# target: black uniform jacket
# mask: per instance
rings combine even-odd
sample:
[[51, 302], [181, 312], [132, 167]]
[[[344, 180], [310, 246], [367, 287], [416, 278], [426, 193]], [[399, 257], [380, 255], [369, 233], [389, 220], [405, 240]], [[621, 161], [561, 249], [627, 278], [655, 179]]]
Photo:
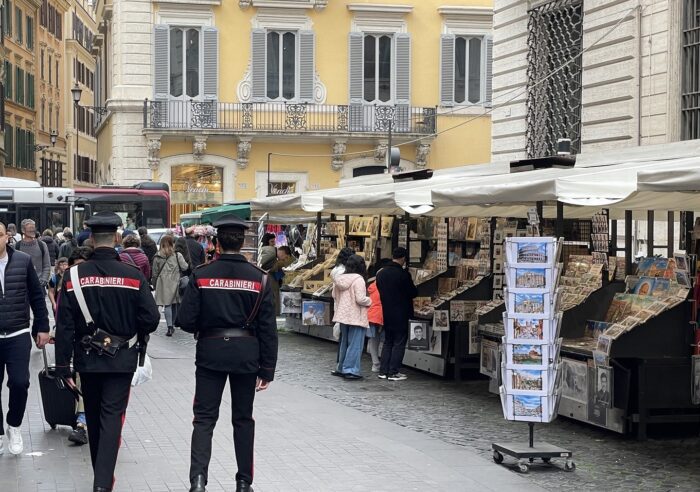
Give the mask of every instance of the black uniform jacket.
[[[191, 277], [178, 311], [177, 324], [185, 331], [198, 334], [196, 354], [196, 364], [209, 369], [239, 374], [257, 373], [260, 378], [269, 381], [273, 380], [277, 358], [278, 342], [273, 294], [270, 280], [261, 294], [262, 278], [267, 274], [247, 261], [244, 256], [237, 254], [223, 254], [218, 260], [196, 268]], [[251, 327], [256, 336], [225, 338], [208, 338], [207, 332], [212, 329], [243, 328], [254, 307], [259, 294], [263, 296], [259, 311]]]
[[[102, 247], [96, 249], [90, 260], [78, 266], [82, 290], [87, 306], [96, 326], [113, 335], [129, 339], [137, 335], [144, 337], [156, 330], [160, 320], [160, 314], [146, 280], [140, 271], [132, 266], [121, 262], [115, 249]], [[91, 335], [76, 299], [70, 271], [65, 271], [64, 286], [59, 298], [56, 331], [56, 362], [58, 374], [66, 376], [74, 353], [74, 367], [79, 372], [104, 372], [108, 373], [135, 372], [138, 360], [138, 352], [136, 347], [120, 349], [115, 357], [99, 355], [93, 350], [87, 353], [80, 343], [84, 335]]]
[[408, 329], [408, 321], [413, 315], [413, 300], [418, 293], [411, 277], [410, 273], [394, 261], [391, 264], [383, 268], [377, 273], [376, 282], [382, 305], [384, 324], [388, 329]]

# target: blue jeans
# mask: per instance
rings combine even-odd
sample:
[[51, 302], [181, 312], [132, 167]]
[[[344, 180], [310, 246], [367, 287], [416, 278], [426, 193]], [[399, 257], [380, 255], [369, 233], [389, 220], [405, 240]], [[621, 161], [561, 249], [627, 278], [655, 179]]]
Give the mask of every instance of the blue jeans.
[[341, 334], [338, 365], [336, 371], [353, 374], [359, 376], [361, 371], [360, 366], [361, 356], [365, 338], [366, 328], [362, 327], [347, 325], [340, 323]]

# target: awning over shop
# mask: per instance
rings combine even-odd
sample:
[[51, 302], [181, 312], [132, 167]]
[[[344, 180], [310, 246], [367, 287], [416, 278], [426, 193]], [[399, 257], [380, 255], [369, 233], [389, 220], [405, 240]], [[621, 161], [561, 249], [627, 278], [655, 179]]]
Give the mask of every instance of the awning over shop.
[[[264, 207], [274, 207], [275, 200], [286, 210], [343, 214], [380, 214], [385, 215], [406, 213], [439, 216], [506, 216], [523, 217], [535, 202], [545, 202], [545, 216], [554, 209], [557, 201], [567, 204], [566, 217], [587, 217], [603, 208], [609, 209], [614, 218], [621, 218], [626, 210], [700, 210], [700, 144], [696, 142], [682, 142], [674, 144], [625, 149], [617, 153], [593, 153], [577, 156], [576, 166], [571, 168], [553, 168], [511, 173], [508, 163], [500, 163], [467, 167], [435, 174], [429, 180], [343, 187], [300, 194], [286, 197], [286, 202], [274, 196], [263, 200]], [[257, 201], [253, 203], [254, 210], [259, 205]]]

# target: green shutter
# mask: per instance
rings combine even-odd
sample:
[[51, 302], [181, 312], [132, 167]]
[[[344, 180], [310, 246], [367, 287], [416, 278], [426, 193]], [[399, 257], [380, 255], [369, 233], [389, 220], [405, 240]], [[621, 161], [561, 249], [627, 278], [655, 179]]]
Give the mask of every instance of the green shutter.
[[6, 123], [5, 128], [5, 144], [6, 160], [6, 164], [11, 165], [13, 164], [13, 159], [14, 155], [13, 148], [13, 140], [14, 135], [12, 126]]
[[5, 93], [6, 99], [12, 99], [13, 89], [13, 74], [12, 69], [13, 69], [12, 65], [9, 61], [5, 61]]
[[12, 34], [12, 12], [13, 12], [11, 0], [6, 0], [5, 4], [6, 16], [6, 34], [9, 36], [13, 35]]

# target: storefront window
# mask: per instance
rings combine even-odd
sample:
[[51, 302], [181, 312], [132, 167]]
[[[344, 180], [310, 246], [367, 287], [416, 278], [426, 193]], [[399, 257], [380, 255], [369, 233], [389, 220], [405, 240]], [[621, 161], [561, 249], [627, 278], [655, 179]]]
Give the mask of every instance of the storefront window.
[[203, 208], [223, 205], [223, 168], [210, 165], [203, 165], [189, 164], [185, 165], [173, 166], [171, 172], [171, 214], [173, 222], [177, 223], [181, 214], [197, 211]]

